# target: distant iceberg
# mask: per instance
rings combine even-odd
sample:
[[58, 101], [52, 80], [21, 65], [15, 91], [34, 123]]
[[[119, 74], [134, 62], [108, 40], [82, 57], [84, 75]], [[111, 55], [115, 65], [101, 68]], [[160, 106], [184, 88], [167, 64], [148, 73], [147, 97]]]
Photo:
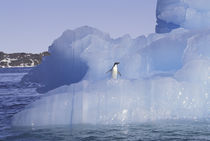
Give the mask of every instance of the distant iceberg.
[[[167, 119], [205, 119], [210, 117], [210, 41], [210, 30], [207, 25], [195, 24], [185, 24], [189, 21], [185, 18], [179, 17], [183, 14], [181, 10], [175, 10], [167, 17], [167, 9], [179, 7], [191, 7], [205, 12], [208, 11], [207, 5], [202, 5], [205, 0], [201, 0], [197, 5], [197, 1], [193, 4], [186, 0], [158, 0], [157, 11], [158, 18], [167, 23], [173, 23], [177, 27], [172, 30], [166, 23], [164, 27], [170, 29], [164, 34], [152, 33], [148, 37], [142, 36], [132, 39], [129, 34], [113, 40], [109, 35], [94, 28], [86, 26], [73, 30], [67, 30], [48, 48], [51, 55], [46, 57], [42, 64], [31, 71], [28, 75], [22, 79], [26, 82], [36, 82], [45, 86], [39, 91], [45, 92], [49, 91], [46, 96], [30, 105], [24, 110], [14, 116], [13, 125], [18, 126], [36, 126], [51, 125], [74, 124], [122, 124]], [[117, 60], [120, 62], [119, 69], [122, 75], [118, 80], [112, 80], [107, 72]], [[198, 15], [190, 15], [196, 19], [197, 21]], [[207, 16], [199, 17], [203, 20]]]
[[178, 28], [193, 29], [197, 29], [198, 30], [210, 28], [210, 1], [208, 0], [157, 0], [157, 7], [156, 11], [157, 21], [156, 32], [159, 33], [165, 33], [169, 32], [174, 29]]

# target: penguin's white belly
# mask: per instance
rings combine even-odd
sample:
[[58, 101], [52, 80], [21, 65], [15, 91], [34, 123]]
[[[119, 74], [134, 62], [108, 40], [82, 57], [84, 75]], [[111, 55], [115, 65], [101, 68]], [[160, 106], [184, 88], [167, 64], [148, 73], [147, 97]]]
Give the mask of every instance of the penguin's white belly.
[[113, 67], [112, 72], [112, 77], [113, 79], [117, 79], [118, 72], [117, 67]]

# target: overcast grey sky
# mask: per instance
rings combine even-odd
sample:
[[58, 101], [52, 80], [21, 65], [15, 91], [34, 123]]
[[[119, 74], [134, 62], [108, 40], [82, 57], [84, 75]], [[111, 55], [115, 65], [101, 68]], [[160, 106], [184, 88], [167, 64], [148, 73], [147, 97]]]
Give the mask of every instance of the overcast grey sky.
[[74, 29], [84, 25], [88, 25], [110, 34], [114, 38], [121, 36], [125, 34], [130, 34], [133, 38], [143, 34], [153, 33], [155, 29], [155, 23], [156, 21], [155, 16], [156, 0], [0, 0], [0, 51], [11, 53], [12, 52], [29, 52], [38, 53], [47, 50], [49, 45], [52, 44], [53, 40], [57, 38], [67, 29]]

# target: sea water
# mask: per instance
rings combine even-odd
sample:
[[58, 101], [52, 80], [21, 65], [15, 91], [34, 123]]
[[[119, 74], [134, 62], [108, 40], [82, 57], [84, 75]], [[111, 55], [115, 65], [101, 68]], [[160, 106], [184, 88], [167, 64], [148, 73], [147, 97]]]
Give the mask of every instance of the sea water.
[[206, 119], [204, 120], [201, 119], [197, 120], [169, 120], [149, 121], [140, 123], [132, 124], [104, 125], [68, 125], [41, 127], [14, 127], [10, 124], [14, 115], [22, 110], [29, 104], [45, 95], [36, 92], [36, 85], [26, 86], [19, 83], [24, 74], [28, 72], [25, 69], [16, 71], [7, 69], [1, 72], [0, 75], [0, 141], [54, 141], [85, 140], [139, 140], [203, 140], [210, 140], [210, 121]]

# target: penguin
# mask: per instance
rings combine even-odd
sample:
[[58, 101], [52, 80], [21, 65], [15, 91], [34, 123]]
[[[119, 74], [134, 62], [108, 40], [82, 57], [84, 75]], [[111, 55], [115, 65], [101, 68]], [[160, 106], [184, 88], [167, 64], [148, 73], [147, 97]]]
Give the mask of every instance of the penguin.
[[118, 64], [120, 64], [120, 62], [115, 62], [112, 68], [108, 71], [107, 72], [107, 73], [110, 72], [112, 73], [112, 79], [117, 79], [118, 73], [121, 77], [121, 74], [118, 70]]

